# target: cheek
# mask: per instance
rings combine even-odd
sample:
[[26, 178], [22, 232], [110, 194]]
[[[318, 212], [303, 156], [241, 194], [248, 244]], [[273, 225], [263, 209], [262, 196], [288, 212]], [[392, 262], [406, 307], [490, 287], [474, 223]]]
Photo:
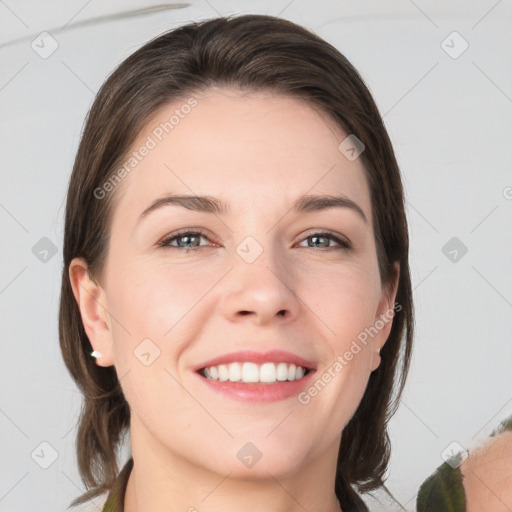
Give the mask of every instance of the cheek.
[[108, 285], [108, 306], [110, 311], [126, 328], [130, 332], [134, 332], [138, 335], [161, 337], [165, 331], [172, 327], [174, 318], [183, 308], [185, 303], [189, 303], [187, 295], [194, 295], [193, 285], [197, 284], [197, 279], [191, 278], [188, 272], [186, 278], [180, 268], [172, 268], [157, 262], [146, 262], [135, 259], [134, 261], [119, 261], [116, 269], [112, 268]]
[[180, 265], [171, 265], [164, 261], [135, 261], [120, 261], [116, 269], [112, 269], [109, 277], [108, 308], [111, 315], [116, 368], [124, 374], [131, 368], [138, 353], [155, 353], [162, 357], [156, 360], [155, 365], [163, 364], [164, 359], [168, 364], [178, 359], [188, 340], [195, 325], [200, 323], [196, 317], [206, 314], [200, 304], [206, 304], [207, 300], [202, 301], [219, 279], [217, 271], [212, 271], [211, 266], [191, 269]]
[[[319, 367], [313, 383], [298, 400], [315, 411], [329, 411], [329, 420], [325, 436], [334, 435], [343, 429], [355, 412], [364, 394], [371, 372], [371, 364], [373, 357], [373, 349], [366, 331], [373, 323], [375, 316], [375, 287], [371, 279], [367, 279], [359, 273], [339, 273], [326, 280], [322, 281], [323, 287], [311, 292], [310, 297], [317, 308], [312, 308], [320, 319], [319, 325], [324, 333], [323, 365]], [[309, 289], [314, 290], [310, 282]]]
[[377, 274], [371, 271], [371, 265], [365, 266], [347, 267], [319, 274], [304, 284], [304, 300], [311, 308], [319, 320], [318, 324], [324, 333], [323, 365], [319, 370], [310, 395], [304, 397], [304, 401], [311, 400], [321, 404], [333, 414], [333, 426], [344, 426], [355, 411], [364, 393], [370, 376], [373, 357], [373, 348], [368, 331], [374, 322], [378, 304], [380, 285]]
[[326, 328], [327, 338], [340, 348], [351, 338], [356, 336], [374, 321], [379, 299], [379, 284], [369, 266], [347, 266], [329, 271], [319, 272], [313, 277], [309, 277], [301, 283], [302, 291], [300, 295]]

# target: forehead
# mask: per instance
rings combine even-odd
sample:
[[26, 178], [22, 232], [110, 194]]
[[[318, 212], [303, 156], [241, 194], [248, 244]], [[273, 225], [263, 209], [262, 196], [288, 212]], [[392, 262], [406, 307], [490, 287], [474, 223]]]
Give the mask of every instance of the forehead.
[[360, 158], [350, 162], [337, 147], [348, 135], [325, 113], [313, 105], [302, 100], [269, 92], [242, 92], [235, 89], [222, 88], [208, 90], [165, 105], [152, 116], [138, 135], [126, 157], [126, 162], [132, 164], [121, 184], [114, 216], [122, 215], [125, 220], [134, 220], [152, 200], [169, 192], [214, 196], [228, 201], [234, 210], [253, 207], [260, 211], [271, 203], [278, 207], [289, 205], [302, 194], [343, 194], [359, 204], [370, 220], [371, 204], [363, 164]]

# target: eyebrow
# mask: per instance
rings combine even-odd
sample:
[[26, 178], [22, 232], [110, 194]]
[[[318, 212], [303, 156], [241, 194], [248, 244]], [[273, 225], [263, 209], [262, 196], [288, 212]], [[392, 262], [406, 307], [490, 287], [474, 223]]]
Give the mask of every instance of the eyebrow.
[[[230, 212], [230, 204], [211, 196], [183, 195], [168, 194], [156, 200], [140, 214], [139, 221], [152, 212], [164, 206], [171, 205], [179, 206], [193, 211], [217, 214], [224, 214]], [[367, 217], [363, 211], [355, 202], [348, 198], [343, 196], [321, 195], [303, 195], [296, 200], [292, 207], [292, 211], [296, 213], [307, 213], [325, 210], [332, 208], [346, 208], [351, 209], [357, 213], [365, 223], [368, 223]]]

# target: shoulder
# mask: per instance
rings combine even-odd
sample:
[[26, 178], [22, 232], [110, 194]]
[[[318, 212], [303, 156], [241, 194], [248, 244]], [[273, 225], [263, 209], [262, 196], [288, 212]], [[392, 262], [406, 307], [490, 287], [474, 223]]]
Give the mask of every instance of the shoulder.
[[443, 464], [423, 482], [417, 495], [417, 512], [426, 512], [447, 510], [464, 512], [470, 504], [473, 510], [494, 510], [490, 505], [491, 501], [496, 501], [496, 492], [491, 492], [489, 485], [483, 485], [480, 475], [486, 475], [487, 484], [492, 481], [493, 491], [499, 490], [500, 498], [504, 501], [512, 501], [512, 468], [509, 463], [512, 456], [512, 415], [493, 432], [488, 440], [471, 452], [467, 451], [466, 458], [460, 452]]
[[78, 505], [73, 507], [68, 507], [65, 512], [101, 512], [106, 502], [108, 496], [108, 492], [105, 492], [98, 497], [83, 504]]
[[512, 466], [510, 462], [512, 458], [512, 431], [506, 430], [492, 437], [484, 444], [480, 446], [472, 453], [461, 467], [464, 480], [467, 501], [472, 504], [473, 510], [480, 510], [493, 511], [501, 509], [505, 503], [512, 503]]

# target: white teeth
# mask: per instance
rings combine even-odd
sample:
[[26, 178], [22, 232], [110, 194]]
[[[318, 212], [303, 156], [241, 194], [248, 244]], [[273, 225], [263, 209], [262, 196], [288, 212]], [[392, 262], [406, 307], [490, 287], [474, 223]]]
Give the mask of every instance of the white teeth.
[[222, 381], [227, 381], [229, 377], [229, 375], [228, 366], [223, 364], [219, 365], [218, 366], [218, 370], [219, 380]]
[[259, 381], [259, 372], [258, 365], [254, 363], [244, 363], [242, 370], [242, 381], [245, 383], [254, 383]]
[[296, 370], [296, 365], [292, 363], [293, 364], [290, 364], [288, 371], [288, 380], [295, 380]]
[[240, 364], [238, 363], [233, 363], [228, 366], [229, 374], [229, 381], [234, 382], [240, 381], [242, 378], [242, 369]]
[[228, 364], [222, 364], [205, 368], [204, 375], [206, 378], [223, 381], [251, 383], [274, 383], [278, 381], [292, 381], [300, 379], [305, 375], [306, 369], [300, 366], [293, 364], [268, 362], [261, 365], [250, 362], [237, 362]]
[[275, 382], [277, 378], [276, 371], [276, 367], [274, 363], [265, 363], [260, 367], [259, 378], [260, 382]]
[[280, 381], [284, 381], [288, 380], [288, 367], [286, 363], [279, 363], [277, 367], [277, 380]]

